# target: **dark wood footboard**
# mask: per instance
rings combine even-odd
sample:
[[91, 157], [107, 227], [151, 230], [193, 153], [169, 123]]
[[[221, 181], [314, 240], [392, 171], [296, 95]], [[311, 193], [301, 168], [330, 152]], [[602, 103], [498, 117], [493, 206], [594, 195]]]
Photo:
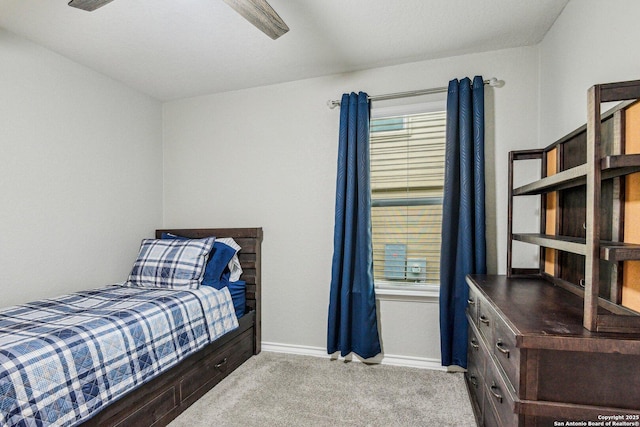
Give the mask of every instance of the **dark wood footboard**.
[[262, 228], [238, 228], [236, 229], [168, 229], [156, 231], [156, 237], [160, 237], [163, 232], [167, 232], [190, 238], [215, 237], [233, 237], [242, 248], [239, 257], [243, 270], [242, 280], [246, 282], [247, 313], [239, 320], [240, 328], [228, 333], [157, 377], [132, 391], [103, 409], [92, 418], [81, 424], [86, 426], [165, 426], [250, 357], [260, 352], [261, 326], [261, 252]]

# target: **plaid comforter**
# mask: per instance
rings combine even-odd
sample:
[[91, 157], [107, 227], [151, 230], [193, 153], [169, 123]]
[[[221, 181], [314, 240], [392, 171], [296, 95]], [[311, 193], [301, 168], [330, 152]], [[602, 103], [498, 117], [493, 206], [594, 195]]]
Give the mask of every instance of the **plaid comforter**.
[[222, 335], [238, 327], [229, 291], [205, 287], [194, 290], [174, 290], [111, 286], [7, 308], [0, 311], [0, 426], [70, 426], [89, 418], [107, 404], [155, 376]]

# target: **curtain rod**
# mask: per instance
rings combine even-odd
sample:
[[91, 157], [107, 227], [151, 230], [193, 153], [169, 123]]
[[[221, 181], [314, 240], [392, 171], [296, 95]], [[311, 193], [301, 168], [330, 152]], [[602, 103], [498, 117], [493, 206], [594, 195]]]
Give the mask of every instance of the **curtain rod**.
[[[403, 92], [371, 96], [367, 96], [370, 101], [377, 101], [409, 97], [433, 94], [447, 92], [448, 87], [440, 87], [436, 88]], [[484, 80], [483, 83], [492, 87], [499, 87], [501, 82], [496, 78], [494, 77], [487, 80]], [[330, 100], [326, 103], [331, 110], [341, 105], [341, 100]]]

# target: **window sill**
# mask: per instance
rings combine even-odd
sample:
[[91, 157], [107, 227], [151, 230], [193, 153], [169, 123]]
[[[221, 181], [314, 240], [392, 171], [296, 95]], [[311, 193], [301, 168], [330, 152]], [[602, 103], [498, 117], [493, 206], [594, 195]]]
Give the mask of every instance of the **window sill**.
[[381, 283], [377, 283], [375, 286], [376, 299], [381, 300], [415, 302], [424, 302], [433, 303], [439, 301], [439, 285], [431, 284], [403, 285]]

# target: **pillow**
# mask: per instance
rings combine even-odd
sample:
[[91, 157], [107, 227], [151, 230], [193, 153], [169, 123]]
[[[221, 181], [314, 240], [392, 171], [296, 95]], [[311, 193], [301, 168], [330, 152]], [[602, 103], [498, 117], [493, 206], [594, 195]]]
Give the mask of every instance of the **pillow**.
[[[231, 238], [223, 238], [215, 240], [211, 254], [207, 263], [202, 283], [203, 286], [211, 286], [220, 289], [228, 285], [229, 282], [237, 282], [242, 272], [237, 254], [241, 247]], [[168, 233], [162, 233], [162, 239], [171, 239], [186, 240], [189, 238]]]
[[228, 284], [230, 275], [228, 264], [236, 253], [235, 249], [225, 244], [218, 242], [217, 246], [214, 242], [213, 251], [208, 262], [203, 280], [203, 285], [215, 287], [217, 289], [221, 289]]
[[144, 239], [141, 244], [140, 251], [125, 285], [135, 287], [151, 287], [175, 289], [197, 289], [202, 281], [208, 255], [213, 247], [215, 238], [204, 238], [206, 239], [172, 240]]
[[228, 266], [230, 271], [230, 275], [229, 280], [233, 282], [239, 281], [240, 277], [243, 272], [237, 254], [241, 249], [241, 248], [233, 238], [222, 238], [217, 240], [217, 242], [222, 243], [235, 249], [235, 253], [232, 259], [229, 261]]
[[243, 316], [245, 312], [246, 299], [245, 292], [246, 285], [245, 281], [237, 281], [233, 282], [229, 282], [227, 286], [231, 295], [237, 319]]

